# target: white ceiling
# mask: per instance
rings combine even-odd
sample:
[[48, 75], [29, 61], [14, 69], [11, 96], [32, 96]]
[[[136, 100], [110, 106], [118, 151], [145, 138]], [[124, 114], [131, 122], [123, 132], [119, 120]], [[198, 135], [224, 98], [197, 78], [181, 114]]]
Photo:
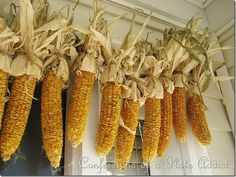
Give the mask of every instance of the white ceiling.
[[188, 2], [189, 2], [198, 7], [204, 9], [211, 4], [214, 0], [184, 0]]

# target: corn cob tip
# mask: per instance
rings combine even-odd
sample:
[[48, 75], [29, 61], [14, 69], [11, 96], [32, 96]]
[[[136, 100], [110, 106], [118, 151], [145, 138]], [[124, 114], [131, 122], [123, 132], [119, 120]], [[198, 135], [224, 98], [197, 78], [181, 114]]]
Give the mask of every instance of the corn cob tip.
[[51, 166], [54, 168], [58, 168], [60, 165], [60, 163], [58, 162], [51, 162]]
[[72, 147], [75, 148], [76, 148], [80, 145], [76, 143], [72, 143]]
[[1, 159], [5, 162], [9, 161], [11, 157], [12, 156], [6, 156], [8, 157], [4, 157]]
[[178, 142], [183, 143], [185, 143], [185, 138], [177, 138]]
[[118, 169], [119, 170], [123, 172], [125, 170], [126, 166], [125, 162], [124, 164], [122, 164], [115, 162], [116, 166]]

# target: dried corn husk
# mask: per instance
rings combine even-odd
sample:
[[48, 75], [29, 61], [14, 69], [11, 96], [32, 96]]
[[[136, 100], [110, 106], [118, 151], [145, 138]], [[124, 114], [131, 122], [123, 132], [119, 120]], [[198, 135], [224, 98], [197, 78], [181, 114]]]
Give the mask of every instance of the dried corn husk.
[[[85, 132], [86, 123], [87, 121], [90, 104], [94, 81], [95, 81], [98, 73], [98, 67], [101, 63], [103, 61], [101, 53], [101, 46], [94, 36], [92, 32], [83, 36], [83, 37], [79, 47], [79, 53], [78, 57], [70, 62], [71, 66], [72, 74], [74, 74], [74, 78], [71, 87], [71, 95], [68, 114], [67, 123], [68, 132], [67, 136], [73, 147], [79, 146], [83, 139]], [[93, 6], [93, 16], [91, 20], [90, 28], [100, 31], [101, 25], [102, 15], [104, 11], [100, 6], [96, 0], [95, 0]]]
[[[141, 28], [138, 34], [134, 37], [130, 37], [131, 29], [126, 36], [125, 40], [120, 49], [112, 51], [111, 46], [110, 36], [111, 30], [110, 26], [108, 26], [108, 31], [106, 37], [102, 34], [92, 29], [91, 29], [94, 34], [99, 42], [101, 43], [105, 61], [103, 70], [101, 74], [101, 83], [104, 88], [110, 88], [108, 87], [111, 83], [112, 85], [117, 84], [114, 89], [110, 89], [106, 92], [103, 92], [102, 97], [102, 104], [101, 108], [100, 121], [98, 130], [97, 143], [96, 147], [98, 154], [103, 155], [108, 153], [112, 147], [117, 133], [119, 117], [119, 113], [112, 116], [109, 113], [121, 108], [121, 97], [120, 92], [114, 92], [115, 90], [119, 90], [120, 86], [123, 82], [124, 78], [124, 73], [121, 68], [122, 61], [129, 55], [133, 56], [134, 48], [135, 45], [147, 24], [150, 17], [148, 17]], [[115, 105], [119, 105], [115, 107], [112, 107], [110, 111], [107, 109], [110, 104]], [[108, 98], [114, 98], [116, 102], [120, 104], [113, 104], [111, 99], [105, 99]], [[108, 130], [112, 127], [112, 135], [111, 133], [107, 139]], [[134, 85], [137, 83], [133, 83], [130, 85]], [[107, 145], [105, 147], [104, 143]], [[118, 100], [116, 99], [118, 96]], [[103, 141], [107, 141], [106, 143]], [[131, 40], [128, 39], [131, 38]], [[132, 29], [132, 24], [131, 27]]]

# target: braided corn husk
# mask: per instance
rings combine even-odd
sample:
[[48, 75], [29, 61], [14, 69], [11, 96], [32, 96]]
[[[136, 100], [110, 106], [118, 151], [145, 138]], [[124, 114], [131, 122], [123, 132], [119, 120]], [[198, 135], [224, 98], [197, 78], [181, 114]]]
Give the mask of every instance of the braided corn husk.
[[[116, 143], [115, 150], [115, 162], [118, 168], [122, 170], [124, 170], [130, 159], [132, 153], [134, 141], [135, 139], [135, 135], [131, 134], [127, 129], [121, 126], [119, 126]], [[133, 99], [124, 99], [122, 108], [121, 112], [121, 116], [124, 122], [125, 126], [126, 126], [131, 130], [135, 132], [138, 124], [138, 120], [139, 110], [140, 105], [138, 101], [134, 101]]]
[[183, 87], [175, 87], [175, 89], [172, 95], [173, 116], [173, 125], [176, 137], [179, 142], [184, 143], [186, 135], [187, 130], [186, 115], [186, 105], [185, 92], [185, 88]]
[[161, 121], [160, 136], [158, 146], [158, 155], [159, 157], [163, 157], [169, 146], [171, 140], [172, 126], [173, 121], [172, 120], [172, 95], [168, 92], [165, 89], [164, 93], [164, 97], [161, 101]]
[[52, 70], [49, 70], [44, 78], [42, 82], [41, 99], [41, 119], [42, 133], [43, 145], [47, 156], [52, 166], [55, 168], [59, 167], [60, 163], [61, 156], [63, 144], [63, 132], [62, 109], [62, 83], [61, 79], [57, 76], [56, 76]]
[[118, 129], [120, 112], [121, 106], [121, 87], [117, 85], [113, 82], [108, 82], [104, 84], [104, 87], [102, 91], [102, 98], [101, 103], [100, 118], [99, 125], [97, 134], [96, 145], [96, 150], [99, 156], [100, 155], [107, 155], [111, 149], [114, 143], [117, 133]]
[[151, 98], [147, 98], [145, 102], [145, 109], [144, 128], [143, 137], [142, 150], [142, 154], [143, 162], [146, 163], [151, 162], [154, 158], [156, 154], [159, 140], [161, 123], [161, 104], [160, 99]]
[[32, 99], [34, 94], [36, 83], [36, 79], [31, 76], [25, 75], [20, 76], [14, 77], [9, 101], [8, 102], [4, 119], [2, 128], [1, 137], [0, 141], [1, 141], [0, 147], [1, 155], [3, 161], [7, 161], [10, 160], [11, 155], [16, 151], [20, 144], [28, 119], [29, 116], [32, 103]]
[[0, 69], [0, 130], [1, 128], [2, 122], [3, 112], [4, 114], [5, 98], [6, 92], [8, 84], [8, 73], [5, 72]]
[[188, 103], [188, 115], [193, 132], [196, 137], [200, 143], [206, 146], [210, 145], [210, 144], [212, 140], [211, 134], [208, 126], [205, 114], [205, 109], [203, 99], [200, 95], [196, 94], [194, 94], [189, 98]]
[[85, 129], [87, 120], [91, 97], [92, 94], [93, 84], [95, 80], [95, 74], [90, 72], [85, 71], [81, 71], [81, 74], [75, 76], [74, 81], [72, 86], [71, 97], [69, 106], [68, 117], [68, 123], [67, 127], [68, 133], [68, 137], [69, 141], [71, 141], [73, 146], [76, 147], [81, 143], [85, 133]]

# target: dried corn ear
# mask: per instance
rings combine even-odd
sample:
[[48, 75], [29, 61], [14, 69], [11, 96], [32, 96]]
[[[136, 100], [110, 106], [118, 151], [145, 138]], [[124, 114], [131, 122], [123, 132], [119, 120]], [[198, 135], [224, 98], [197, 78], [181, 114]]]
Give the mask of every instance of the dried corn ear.
[[158, 151], [157, 149], [158, 155], [159, 157], [163, 157], [169, 145], [171, 140], [172, 126], [172, 95], [165, 90], [164, 93], [164, 97], [161, 101], [161, 121], [160, 136], [158, 146]]
[[36, 79], [31, 76], [25, 75], [20, 76], [14, 77], [9, 101], [8, 102], [2, 128], [1, 137], [0, 141], [1, 141], [0, 147], [1, 155], [3, 161], [8, 161], [13, 153], [16, 151], [20, 144], [28, 119], [29, 116], [32, 103], [32, 99], [33, 97], [36, 84]]
[[186, 107], [185, 92], [185, 88], [183, 87], [176, 87], [172, 95], [173, 116], [173, 125], [176, 137], [179, 142], [184, 143], [186, 135], [187, 130], [186, 115]]
[[[138, 101], [134, 101], [133, 99], [124, 99], [122, 108], [121, 113], [121, 118], [123, 119], [125, 126], [129, 128], [129, 129], [126, 128], [120, 125], [118, 131], [115, 149], [115, 162], [118, 168], [122, 170], [124, 170], [126, 166], [130, 159], [132, 153], [135, 136], [136, 128], [138, 124], [138, 120], [139, 110], [140, 105]], [[134, 134], [131, 133], [134, 132]]]
[[102, 91], [102, 98], [101, 103], [100, 118], [98, 130], [97, 135], [96, 146], [96, 150], [99, 155], [104, 155], [108, 154], [112, 147], [114, 143], [117, 134], [119, 122], [121, 103], [121, 87], [117, 85], [113, 82], [106, 82]]
[[210, 144], [212, 140], [211, 134], [208, 126], [205, 114], [205, 109], [203, 99], [200, 95], [196, 94], [192, 94], [194, 95], [190, 97], [188, 103], [188, 115], [193, 132], [196, 137], [200, 143], [207, 146], [210, 145]]
[[2, 121], [3, 113], [4, 113], [5, 97], [6, 92], [8, 84], [8, 73], [4, 72], [5, 71], [0, 70], [0, 128], [1, 130]]
[[161, 104], [160, 99], [151, 98], [147, 98], [145, 102], [145, 109], [144, 128], [143, 137], [142, 150], [142, 154], [143, 162], [146, 163], [151, 162], [154, 158], [156, 154], [159, 140], [160, 133], [161, 119]]
[[42, 83], [41, 98], [41, 123], [42, 133], [43, 145], [47, 156], [53, 167], [55, 168], [59, 167], [60, 163], [61, 156], [63, 144], [63, 133], [62, 110], [62, 83], [61, 79], [57, 76], [56, 76], [52, 70], [49, 70], [45, 76]]
[[73, 146], [76, 147], [81, 143], [85, 133], [85, 129], [87, 120], [91, 97], [93, 86], [93, 84], [95, 80], [95, 74], [90, 72], [85, 71], [81, 71], [81, 73], [80, 74], [75, 76], [74, 81], [72, 87], [68, 115], [68, 120], [67, 124], [68, 136], [69, 141], [71, 141]]

